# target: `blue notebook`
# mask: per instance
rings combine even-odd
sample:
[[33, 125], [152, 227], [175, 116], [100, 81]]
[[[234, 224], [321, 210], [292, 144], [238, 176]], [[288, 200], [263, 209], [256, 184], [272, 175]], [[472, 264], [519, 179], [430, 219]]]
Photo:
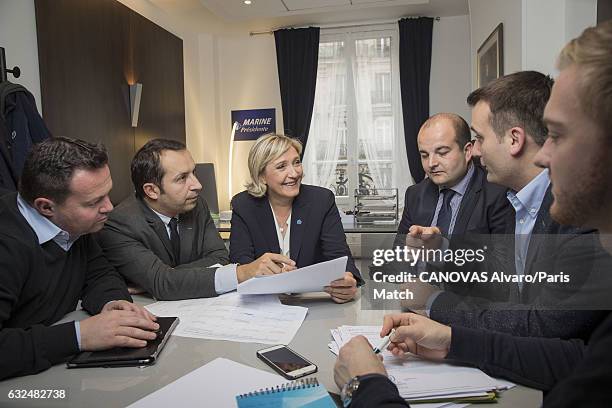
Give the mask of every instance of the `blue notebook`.
[[290, 382], [280, 386], [263, 389], [236, 396], [236, 400], [239, 408], [296, 408], [300, 407], [319, 408], [335, 408], [336, 406], [325, 388], [319, 384], [317, 378], [310, 378]]

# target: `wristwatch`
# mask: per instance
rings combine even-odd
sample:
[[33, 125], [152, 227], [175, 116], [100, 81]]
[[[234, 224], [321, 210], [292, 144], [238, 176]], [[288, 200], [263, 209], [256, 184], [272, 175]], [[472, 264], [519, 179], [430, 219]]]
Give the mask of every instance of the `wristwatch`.
[[353, 395], [357, 390], [360, 384], [359, 376], [355, 376], [344, 385], [341, 391], [341, 400], [344, 408], [346, 408], [351, 404]]

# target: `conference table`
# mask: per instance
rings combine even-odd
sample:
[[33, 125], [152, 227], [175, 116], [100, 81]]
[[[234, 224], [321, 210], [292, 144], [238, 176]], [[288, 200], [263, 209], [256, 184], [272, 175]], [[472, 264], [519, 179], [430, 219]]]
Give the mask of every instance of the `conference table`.
[[[38, 374], [0, 381], [0, 407], [72, 407], [101, 408], [124, 407], [159, 389], [218, 357], [224, 357], [246, 365], [270, 372], [274, 371], [259, 360], [255, 354], [257, 350], [269, 346], [260, 344], [218, 341], [172, 336], [169, 340], [155, 365], [143, 367], [67, 369], [63, 363]], [[289, 346], [316, 364], [319, 371], [314, 375], [331, 393], [340, 393], [333, 380], [333, 369], [336, 356], [329, 351], [328, 344], [331, 340], [330, 329], [343, 325], [368, 325], [381, 324], [384, 311], [361, 310], [360, 298], [345, 304], [334, 304], [326, 293], [314, 293], [305, 295], [281, 296], [281, 303], [308, 307], [307, 317]], [[541, 406], [542, 392], [520, 386], [502, 393], [495, 408], [516, 407], [528, 408]], [[66, 390], [66, 399], [11, 399], [7, 397], [10, 390], [50, 390]], [[66, 316], [64, 320], [85, 318], [86, 314], [82, 311], [76, 311]], [[140, 304], [152, 303], [153, 299], [135, 295], [135, 301]], [[182, 407], [181, 396], [176, 395], [176, 407]], [[201, 407], [206, 407], [206, 395], [202, 395]]]

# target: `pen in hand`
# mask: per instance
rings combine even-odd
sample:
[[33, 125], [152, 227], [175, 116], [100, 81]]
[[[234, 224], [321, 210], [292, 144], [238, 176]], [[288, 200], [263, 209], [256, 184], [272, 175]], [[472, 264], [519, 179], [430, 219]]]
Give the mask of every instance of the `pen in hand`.
[[389, 334], [383, 338], [380, 344], [373, 349], [374, 353], [377, 354], [378, 354], [384, 350], [388, 345], [390, 341], [391, 336], [393, 335], [395, 330], [393, 329]]

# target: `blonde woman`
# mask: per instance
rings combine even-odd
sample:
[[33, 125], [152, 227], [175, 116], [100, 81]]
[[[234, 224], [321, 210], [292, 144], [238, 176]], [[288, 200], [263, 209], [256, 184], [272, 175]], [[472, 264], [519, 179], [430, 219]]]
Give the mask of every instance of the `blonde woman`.
[[342, 279], [331, 282], [325, 289], [336, 303], [344, 303], [355, 297], [357, 284], [363, 282], [349, 250], [334, 196], [330, 190], [320, 187], [302, 184], [303, 171], [300, 156], [303, 147], [299, 141], [282, 135], [268, 134], [259, 138], [249, 152], [248, 165], [251, 179], [246, 190], [233, 197], [232, 202], [233, 215], [231, 225], [230, 248], [230, 261], [242, 264], [251, 262], [266, 253], [278, 253], [294, 260], [297, 268], [348, 255], [347, 271]]

